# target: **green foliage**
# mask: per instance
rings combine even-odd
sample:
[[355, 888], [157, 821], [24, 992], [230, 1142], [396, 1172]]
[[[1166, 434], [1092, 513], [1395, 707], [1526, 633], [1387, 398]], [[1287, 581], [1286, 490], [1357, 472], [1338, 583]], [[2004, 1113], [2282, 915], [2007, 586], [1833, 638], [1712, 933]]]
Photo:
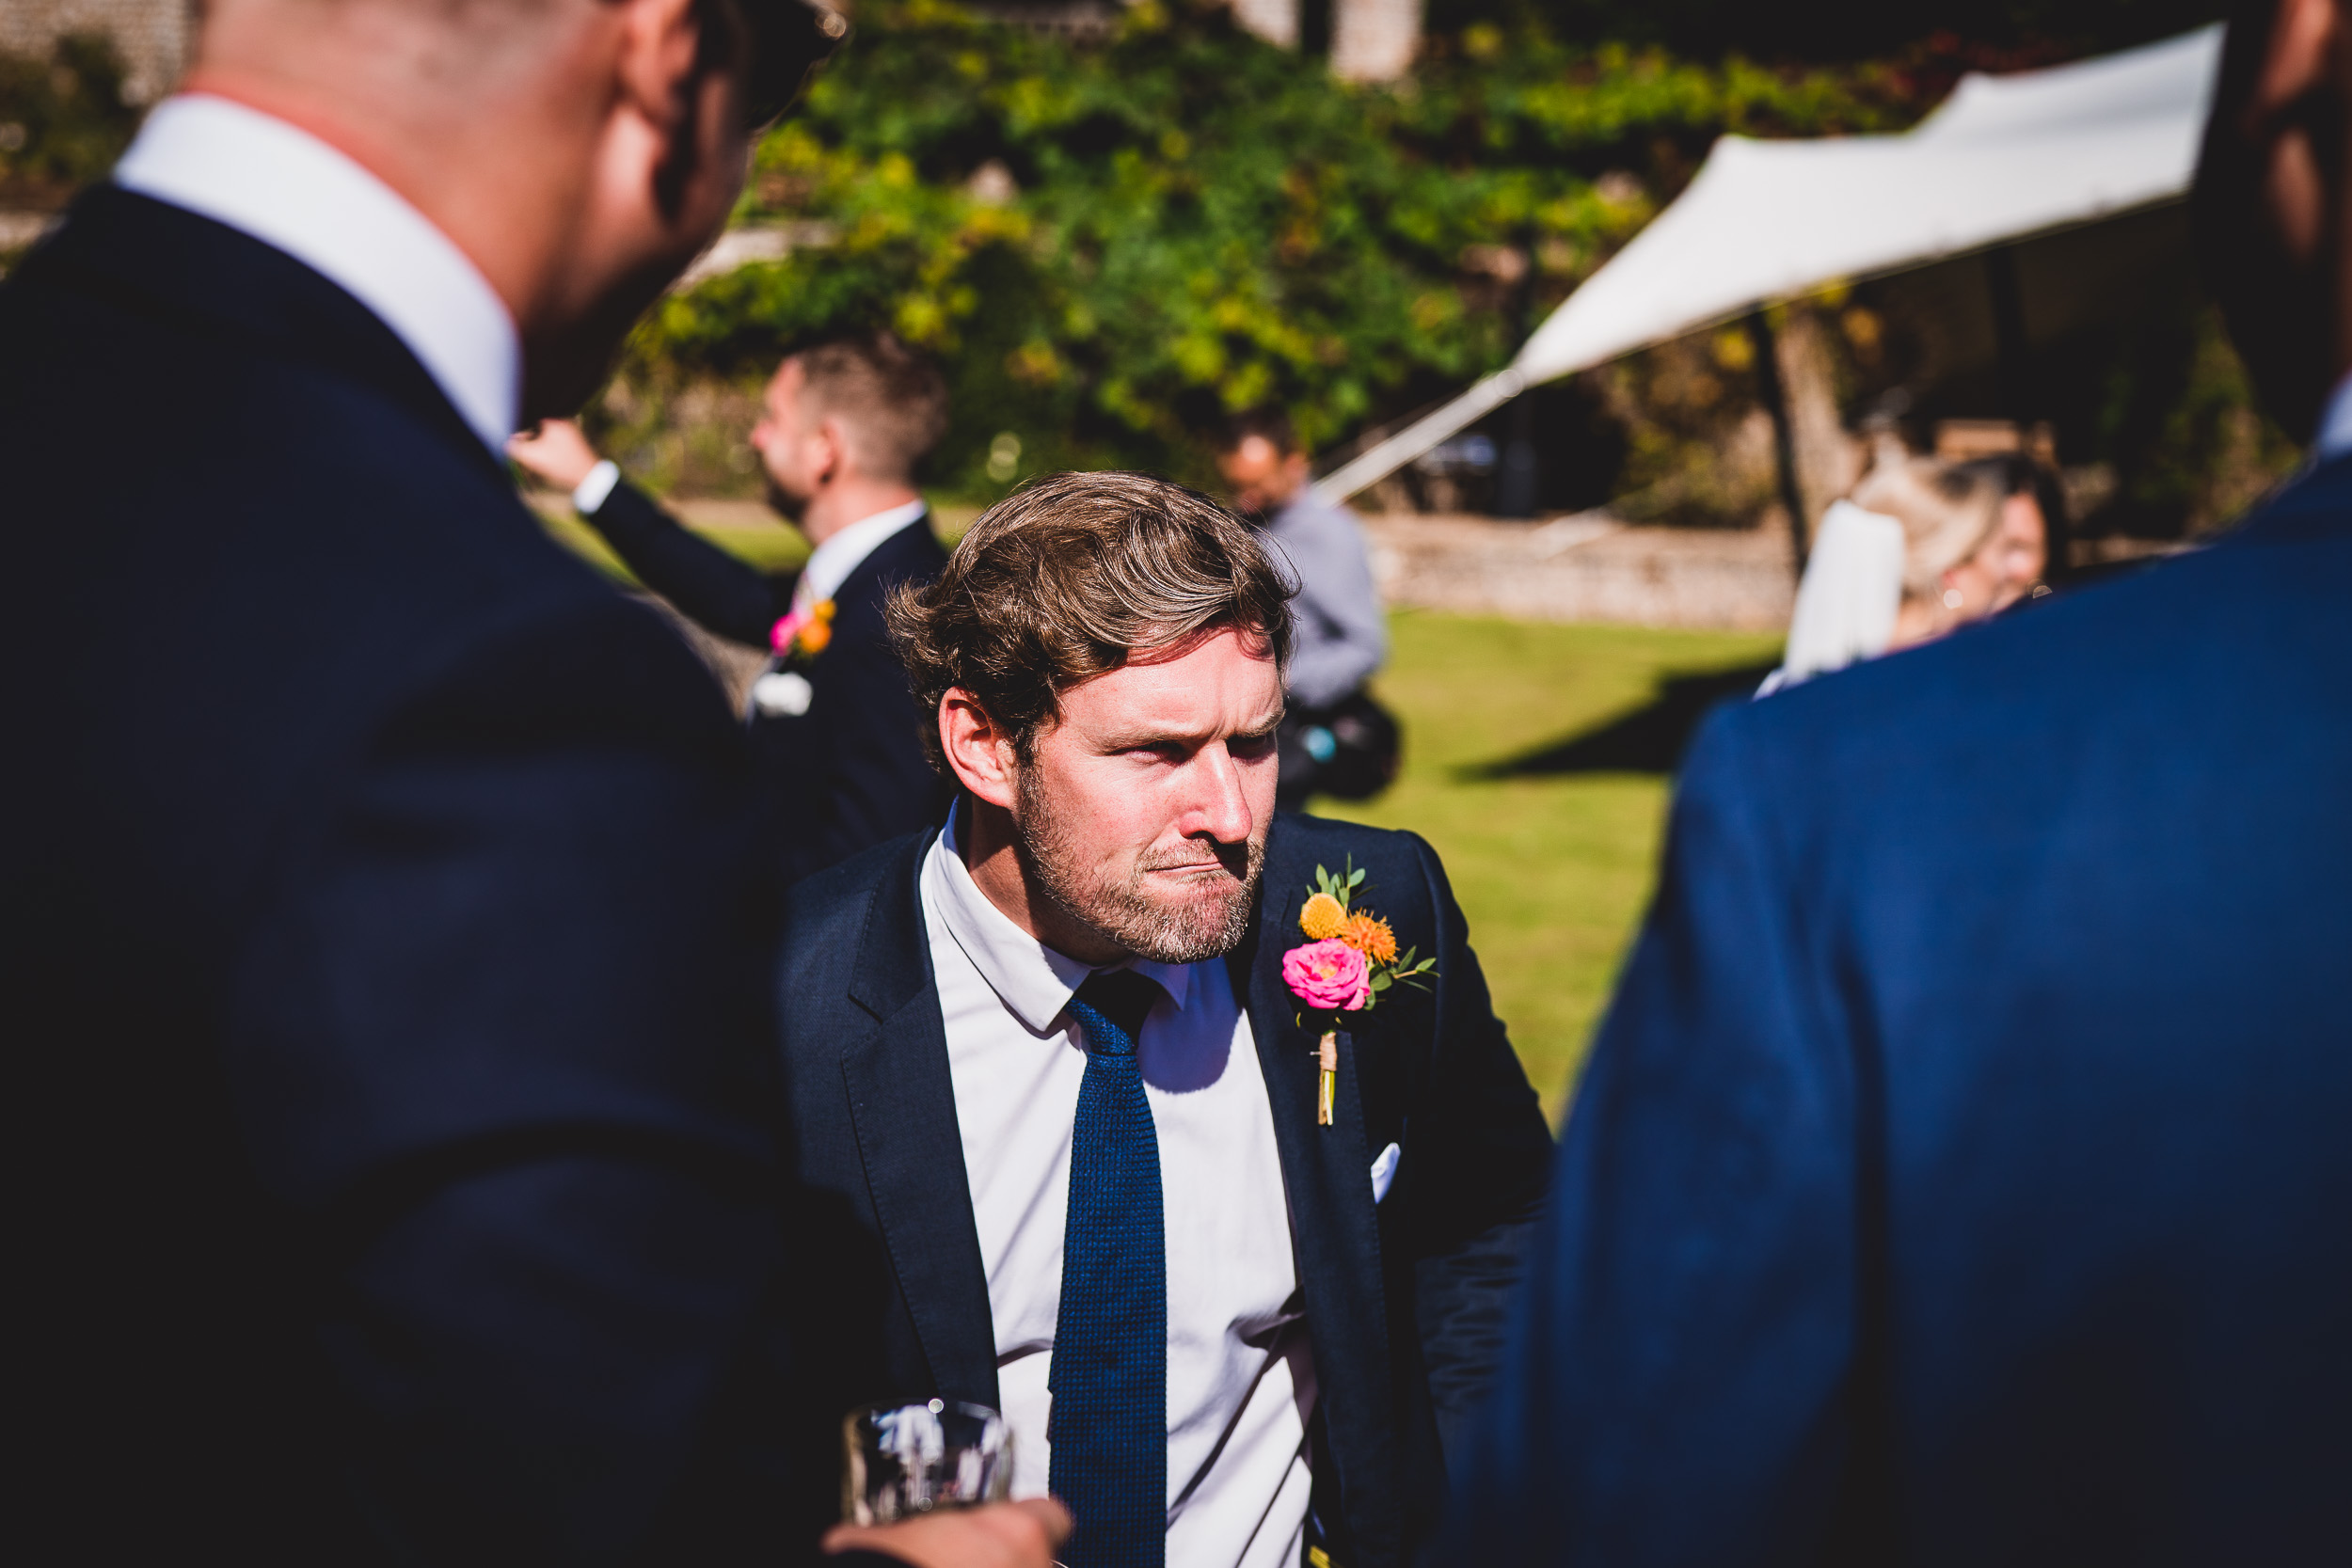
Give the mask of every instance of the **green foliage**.
[[1367, 874], [1365, 870], [1352, 867], [1352, 854], [1341, 874], [1332, 874], [1320, 864], [1316, 867], [1314, 877], [1316, 892], [1333, 898], [1345, 910], [1353, 891], [1364, 881]]
[[1978, 69], [1994, 69], [2003, 55], [2013, 65], [2040, 62], [2015, 57], [2055, 46], [2070, 56], [2117, 49], [2175, 34], [2224, 15], [2222, 0], [1805, 0], [1763, 7], [1749, 0], [1430, 0], [1431, 27], [1450, 31], [1480, 20], [1538, 15], [1565, 36], [1641, 40], [1703, 59], [1736, 51], [1771, 59], [1847, 60], [1897, 55], [1969, 54]]
[[72, 35], [60, 40], [49, 59], [0, 53], [0, 207], [49, 210], [61, 207], [78, 186], [103, 177], [128, 144], [138, 123], [139, 111], [121, 99], [123, 66], [111, 41], [100, 35]]
[[2217, 309], [2193, 297], [2168, 302], [2170, 308], [2149, 312], [2107, 345], [2095, 420], [2095, 453], [2116, 470], [2119, 489], [2103, 516], [2109, 530], [2164, 537], [2204, 535], [2233, 523], [2296, 467], [2299, 450], [2259, 410], [2246, 369], [2231, 346]]
[[947, 489], [984, 499], [1046, 468], [1121, 465], [1206, 477], [1205, 431], [1245, 406], [1279, 403], [1315, 449], [1445, 393], [1505, 360], [1534, 314], [1563, 296], [1672, 197], [1717, 134], [1809, 135], [1900, 127], [1922, 107], [1887, 71], [1765, 70], [1737, 57], [1701, 66], [1652, 50], [1569, 46], [1534, 25], [1478, 24], [1434, 45], [1416, 80], [1397, 90], [1348, 87], [1308, 60], [1237, 32], [1223, 12], [1135, 6], [1110, 39], [1088, 44], [993, 23], [938, 0], [880, 0], [860, 8], [858, 40], [818, 84], [805, 110], [760, 147], [740, 220], [817, 227], [831, 239], [666, 299], [635, 339], [607, 420], [622, 428], [696, 378], [747, 382], [796, 342], [836, 330], [887, 326], [939, 356], [948, 371], [958, 418], [929, 475]]

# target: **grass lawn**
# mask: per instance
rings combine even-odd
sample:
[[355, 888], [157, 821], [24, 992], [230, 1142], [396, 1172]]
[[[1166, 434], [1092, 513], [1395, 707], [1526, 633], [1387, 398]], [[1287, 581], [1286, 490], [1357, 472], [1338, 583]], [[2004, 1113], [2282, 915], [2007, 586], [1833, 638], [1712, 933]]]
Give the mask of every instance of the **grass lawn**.
[[1691, 721], [1746, 675], [1750, 683], [1777, 654], [1778, 638], [1602, 626], [1549, 626], [1406, 610], [1391, 613], [1392, 657], [1376, 688], [1406, 726], [1404, 770], [1390, 792], [1371, 803], [1319, 802], [1319, 813], [1421, 832], [1443, 856], [1502, 1016], [1556, 1127], [1572, 1080], [1651, 890], [1673, 761]]

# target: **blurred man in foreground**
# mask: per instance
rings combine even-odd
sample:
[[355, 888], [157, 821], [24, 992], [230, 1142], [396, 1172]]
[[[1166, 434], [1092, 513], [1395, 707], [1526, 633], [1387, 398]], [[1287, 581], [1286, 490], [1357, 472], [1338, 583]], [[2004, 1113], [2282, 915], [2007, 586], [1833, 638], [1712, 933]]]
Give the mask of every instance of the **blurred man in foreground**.
[[2342, 216], [2352, 198], [2352, 35], [2343, 0], [2251, 0], [2233, 24], [2198, 193], [2203, 240], [2236, 337], [2281, 420], [2314, 435], [2315, 466], [2215, 548], [1724, 713], [1686, 764], [1659, 896], [1578, 1094], [1503, 1390], [1465, 1471], [1470, 1494], [1453, 1560], [1468, 1563], [2282, 1563], [2352, 1560], [2352, 1059], [2344, 1000], [2352, 902], [2352, 263]]
[[[250, 1563], [778, 1562], [814, 1556], [831, 1455], [788, 1452], [808, 1355], [781, 1331], [794, 1295], [834, 1288], [826, 1259], [792, 1253], [764, 978], [773, 942], [745, 757], [704, 672], [666, 627], [549, 545], [511, 489], [499, 452], [518, 420], [580, 404], [630, 322], [722, 224], [741, 182], [751, 129], [779, 112], [840, 26], [794, 0], [212, 0], [186, 90], [155, 109], [110, 186], [89, 193], [0, 292], [0, 460], [23, 593], [8, 620], [5, 704], [13, 730], [0, 975], [13, 1018], [10, 1415], [25, 1433], [7, 1529], [27, 1555], [125, 1562], [200, 1556]], [[920, 1562], [1044, 1563], [1049, 1519], [1002, 1512], [855, 1540]], [[176, 411], [126, 454], [122, 431], [159, 398]]]
[[1394, 775], [1399, 739], [1394, 720], [1364, 689], [1387, 657], [1386, 625], [1360, 523], [1346, 508], [1321, 500], [1310, 482], [1309, 456], [1299, 449], [1288, 418], [1276, 408], [1242, 415], [1229, 425], [1218, 462], [1237, 509], [1255, 521], [1298, 583], [1293, 609], [1297, 646], [1287, 674], [1289, 703], [1280, 737], [1279, 804], [1286, 810], [1302, 809], [1312, 793], [1327, 792], [1358, 799], [1375, 793]]
[[554, 420], [509, 443], [510, 456], [539, 478], [563, 489], [643, 582], [706, 630], [774, 653], [771, 667], [753, 684], [747, 717], [790, 880], [874, 845], [939, 821], [947, 795], [924, 749], [923, 723], [883, 626], [882, 605], [898, 583], [930, 581], [946, 561], [912, 474], [946, 426], [946, 390], [938, 372], [889, 335], [820, 343], [786, 358], [765, 390], [763, 417], [751, 435], [774, 508], [798, 523], [815, 550], [799, 574], [776, 580], [684, 528], [596, 453], [574, 422]]

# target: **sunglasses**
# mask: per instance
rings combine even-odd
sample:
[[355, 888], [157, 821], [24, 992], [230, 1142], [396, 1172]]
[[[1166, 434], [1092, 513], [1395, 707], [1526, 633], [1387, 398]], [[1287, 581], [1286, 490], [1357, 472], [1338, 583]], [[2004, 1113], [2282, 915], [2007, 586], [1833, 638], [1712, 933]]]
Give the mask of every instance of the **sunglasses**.
[[754, 128], [763, 128], [782, 118], [801, 95], [814, 72], [846, 42], [851, 28], [843, 14], [809, 0], [737, 0], [737, 8], [749, 34], [751, 64], [746, 86], [746, 107], [749, 122]]

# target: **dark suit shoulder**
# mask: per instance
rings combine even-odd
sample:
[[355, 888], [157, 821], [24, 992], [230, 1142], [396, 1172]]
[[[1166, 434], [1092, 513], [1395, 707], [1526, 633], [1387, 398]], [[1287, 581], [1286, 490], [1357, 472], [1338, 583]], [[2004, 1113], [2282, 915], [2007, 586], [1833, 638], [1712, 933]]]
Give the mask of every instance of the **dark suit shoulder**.
[[[910, 917], [917, 865], [934, 832], [927, 829], [890, 839], [800, 880], [786, 895], [781, 974], [787, 1016], [812, 1005], [834, 1006], [843, 997], [869, 938], [878, 952], [902, 956], [920, 935], [899, 928]], [[893, 928], [875, 930], [878, 920]]]
[[866, 643], [895, 665], [897, 656], [889, 649], [882, 610], [889, 593], [903, 581], [925, 581], [939, 575], [947, 557], [932, 532], [928, 513], [884, 538], [853, 568], [834, 594], [841, 618], [836, 633], [853, 643]]
[[794, 930], [832, 930], [847, 920], [862, 920], [877, 890], [885, 885], [892, 877], [902, 874], [911, 877], [932, 833], [928, 830], [902, 834], [874, 846], [797, 882], [787, 895], [787, 919]]
[[[1409, 830], [1383, 828], [1300, 813], [1282, 813], [1277, 816], [1278, 830], [1289, 853], [1356, 855], [1359, 862], [1367, 855], [1414, 857], [1430, 850], [1423, 837]], [[1329, 869], [1340, 869], [1335, 863]]]
[[1443, 876], [1438, 853], [1419, 833], [1298, 814], [1281, 813], [1270, 836], [1267, 862], [1267, 896], [1295, 902], [1310, 889], [1316, 866], [1340, 875], [1350, 865], [1368, 873], [1360, 895], [1375, 910], [1393, 920], [1414, 911], [1435, 913], [1425, 908], [1430, 881]]
[[[2151, 782], [2233, 774], [2248, 783], [2272, 766], [2307, 768], [2347, 747], [2283, 744], [2324, 713], [2352, 719], [2341, 586], [2352, 570], [2352, 460], [2338, 460], [2291, 487], [2222, 543], [1982, 626], [1720, 712], [1701, 732], [1691, 771], [1731, 766], [1783, 826], [1811, 824], [1851, 837], [1858, 825], [1934, 829], [1994, 791], [2013, 816], [2062, 811], [2074, 787], [2093, 773]], [[2149, 800], [2137, 786], [2104, 805], [2127, 814]], [[1788, 842], [1793, 853], [1819, 847], [1802, 833]]]
[[892, 580], [909, 573], [931, 574], [946, 566], [947, 553], [934, 533], [931, 515], [927, 512], [881, 541], [859, 564], [852, 576], [871, 576]]

